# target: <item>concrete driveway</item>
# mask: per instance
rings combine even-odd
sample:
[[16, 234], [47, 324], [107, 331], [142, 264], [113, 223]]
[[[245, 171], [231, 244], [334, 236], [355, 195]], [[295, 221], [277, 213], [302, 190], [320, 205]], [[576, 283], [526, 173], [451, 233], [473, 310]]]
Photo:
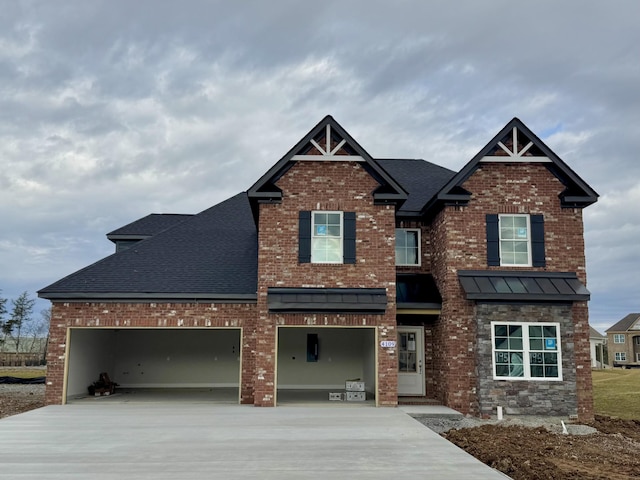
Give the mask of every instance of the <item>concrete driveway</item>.
[[5, 479], [237, 479], [388, 479], [392, 478], [483, 479], [505, 479], [504, 475], [486, 466], [416, 421], [400, 409], [388, 408], [293, 407], [259, 408], [249, 406], [157, 404], [131, 404], [50, 406], [0, 420], [0, 478]]

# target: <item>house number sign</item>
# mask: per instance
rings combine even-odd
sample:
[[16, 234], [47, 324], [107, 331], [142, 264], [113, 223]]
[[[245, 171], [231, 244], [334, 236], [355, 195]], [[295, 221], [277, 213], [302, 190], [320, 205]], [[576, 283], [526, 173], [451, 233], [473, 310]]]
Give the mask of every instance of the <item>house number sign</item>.
[[389, 340], [385, 340], [380, 342], [380, 346], [384, 348], [395, 348], [396, 346], [396, 341]]

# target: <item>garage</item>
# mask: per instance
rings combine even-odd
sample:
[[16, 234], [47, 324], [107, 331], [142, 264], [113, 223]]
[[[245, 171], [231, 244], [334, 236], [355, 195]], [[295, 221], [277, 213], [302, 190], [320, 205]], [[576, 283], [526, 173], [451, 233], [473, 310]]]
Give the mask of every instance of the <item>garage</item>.
[[[277, 356], [277, 405], [285, 404], [329, 402], [329, 393], [345, 393], [345, 382], [349, 380], [357, 380], [365, 383], [365, 404], [375, 404], [376, 396], [376, 355], [375, 328], [363, 327], [323, 327], [279, 326], [278, 331]], [[349, 404], [363, 404], [359, 401]]]
[[174, 329], [128, 328], [121, 329], [99, 328], [70, 328], [68, 334], [68, 353], [64, 399], [68, 402], [89, 398], [88, 387], [97, 381], [101, 372], [107, 372], [111, 380], [119, 385], [113, 397], [130, 400], [154, 400], [174, 398], [183, 400], [196, 399], [207, 401], [239, 404], [239, 391], [241, 364], [240, 342], [241, 328]]

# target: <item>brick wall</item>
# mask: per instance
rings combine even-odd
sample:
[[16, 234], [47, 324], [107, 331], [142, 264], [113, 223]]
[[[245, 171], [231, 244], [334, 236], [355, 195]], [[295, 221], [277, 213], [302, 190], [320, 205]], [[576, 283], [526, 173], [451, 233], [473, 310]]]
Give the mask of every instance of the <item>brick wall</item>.
[[109, 328], [206, 328], [237, 327], [243, 329], [242, 342], [242, 360], [241, 403], [253, 403], [253, 389], [255, 336], [252, 332], [256, 314], [256, 304], [163, 303], [62, 303], [54, 302], [52, 309], [49, 345], [47, 355], [47, 381], [45, 399], [46, 404], [58, 404], [62, 403], [65, 360], [68, 354], [67, 330], [72, 327]]
[[[288, 325], [305, 324], [305, 318], [313, 318], [328, 326], [368, 325], [377, 327], [379, 340], [396, 339], [395, 320], [395, 211], [393, 206], [374, 205], [372, 193], [378, 185], [358, 162], [328, 162], [302, 161], [295, 164], [276, 184], [283, 192], [282, 204], [260, 204], [259, 235], [257, 349], [255, 387], [255, 405], [273, 406], [275, 393], [276, 325]], [[371, 288], [386, 288], [388, 305], [384, 315], [341, 315], [315, 316], [270, 314], [267, 305], [267, 287]], [[356, 263], [347, 265], [298, 263], [298, 212], [314, 210], [356, 212]], [[394, 349], [384, 349], [378, 346], [378, 405], [393, 405], [397, 404], [397, 357]]]
[[[542, 268], [527, 267], [526, 270], [576, 272], [581, 281], [586, 282], [582, 213], [581, 209], [561, 208], [558, 196], [565, 188], [542, 164], [510, 163], [483, 163], [462, 186], [472, 194], [467, 207], [446, 206], [434, 219], [431, 227], [432, 259], [432, 270], [443, 299], [442, 312], [434, 329], [434, 367], [438, 375], [436, 382], [438, 397], [448, 405], [465, 413], [480, 414], [480, 401], [477, 390], [476, 357], [477, 323], [474, 303], [466, 300], [457, 276], [457, 270], [519, 270], [515, 267], [487, 267], [485, 214], [506, 213], [544, 214], [546, 267]], [[575, 368], [579, 367], [575, 384], [578, 397], [578, 413], [587, 417], [591, 411], [590, 370], [583, 366], [583, 352], [589, 353], [588, 332], [588, 311], [585, 303], [574, 305], [572, 315], [576, 340]]]

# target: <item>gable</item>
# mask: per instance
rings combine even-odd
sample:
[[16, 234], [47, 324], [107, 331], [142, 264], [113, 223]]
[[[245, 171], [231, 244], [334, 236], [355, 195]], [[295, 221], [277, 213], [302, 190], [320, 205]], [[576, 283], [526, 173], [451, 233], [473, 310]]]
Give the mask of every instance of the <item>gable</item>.
[[434, 200], [424, 210], [443, 205], [467, 205], [472, 194], [463, 188], [464, 183], [482, 164], [493, 163], [538, 163], [544, 165], [562, 184], [565, 188], [559, 195], [562, 207], [571, 208], [583, 208], [597, 201], [598, 194], [531, 131], [519, 119], [514, 118], [469, 162], [443, 187]]
[[399, 205], [406, 200], [408, 194], [331, 116], [326, 116], [282, 158], [257, 181], [247, 192], [255, 217], [258, 213], [257, 204], [262, 202], [279, 203], [282, 199], [282, 190], [276, 186], [278, 180], [297, 162], [308, 161], [330, 162], [334, 161], [349, 162], [358, 162], [379, 185], [373, 192], [374, 203], [394, 203]]

